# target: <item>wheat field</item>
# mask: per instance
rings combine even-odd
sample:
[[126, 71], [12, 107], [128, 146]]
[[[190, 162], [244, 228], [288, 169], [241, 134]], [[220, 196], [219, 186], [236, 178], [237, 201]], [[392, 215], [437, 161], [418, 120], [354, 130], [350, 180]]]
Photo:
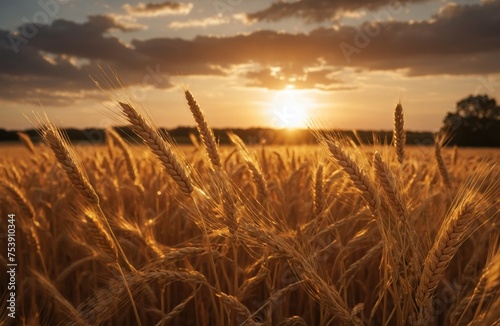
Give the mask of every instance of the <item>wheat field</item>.
[[[136, 135], [144, 141], [140, 144], [127, 143], [116, 130], [106, 130], [106, 145], [72, 146], [56, 126], [42, 119], [36, 123], [44, 143], [34, 145], [22, 134], [23, 146], [3, 146], [0, 161], [0, 210], [1, 234], [6, 234], [7, 215], [16, 213], [17, 309], [16, 323], [21, 325], [444, 325], [500, 325], [500, 272], [499, 181], [499, 150], [448, 148], [440, 137], [432, 147], [406, 145], [402, 106], [396, 106], [393, 144], [360, 145], [333, 132], [312, 131], [318, 139], [318, 146], [277, 147], [265, 144], [250, 146], [233, 133], [228, 135], [234, 145], [219, 145], [192, 93], [184, 91], [199, 132], [193, 139], [193, 146], [175, 146], [133, 101], [117, 101], [112, 110], [127, 120]], [[2, 322], [7, 325], [15, 323], [6, 316], [7, 284], [0, 283]], [[5, 236], [1, 237], [0, 261], [3, 276], [7, 267]]]

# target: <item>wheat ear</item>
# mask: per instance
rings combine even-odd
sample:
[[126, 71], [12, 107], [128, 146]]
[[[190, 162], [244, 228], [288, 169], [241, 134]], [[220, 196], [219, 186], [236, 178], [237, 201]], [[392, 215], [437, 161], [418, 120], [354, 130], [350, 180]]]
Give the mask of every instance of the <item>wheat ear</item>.
[[167, 145], [165, 141], [161, 137], [156, 129], [141, 116], [131, 105], [121, 102], [119, 102], [123, 112], [131, 124], [134, 132], [141, 137], [148, 147], [149, 147], [162, 163], [167, 172], [178, 185], [184, 194], [188, 195], [194, 190], [190, 179], [174, 153]]
[[11, 183], [7, 181], [0, 180], [0, 184], [10, 196], [14, 200], [25, 216], [31, 219], [35, 219], [35, 212], [32, 206], [27, 199], [21, 190], [17, 187]]
[[370, 179], [347, 152], [342, 148], [338, 142], [334, 142], [327, 140], [326, 143], [330, 152], [334, 158], [351, 180], [356, 188], [361, 192], [362, 196], [368, 204], [373, 214], [377, 215], [380, 205], [380, 199], [377, 192]]
[[442, 177], [443, 181], [448, 188], [451, 188], [451, 183], [449, 173], [447, 168], [444, 162], [441, 151], [441, 146], [440, 142], [436, 137], [435, 144], [435, 157], [441, 177]]
[[322, 164], [319, 164], [317, 169], [316, 171], [314, 183], [314, 212], [316, 216], [319, 216], [322, 211], [323, 211], [324, 205], [324, 187], [323, 172], [324, 168]]
[[159, 325], [166, 325], [170, 321], [176, 316], [182, 312], [195, 296], [199, 288], [198, 288], [187, 298], [177, 305], [163, 318], [156, 324]]
[[[99, 212], [102, 216], [110, 233], [114, 240], [117, 247], [128, 266], [133, 270], [136, 270], [129, 262], [127, 257], [119, 245], [105, 216], [100, 206], [98, 197], [94, 189], [89, 182], [81, 164], [79, 164], [70, 146], [55, 126], [50, 124], [42, 128], [42, 135], [55, 155], [60, 165], [65, 171], [68, 178], [72, 184], [84, 197], [88, 202], [98, 208]], [[122, 276], [125, 283], [136, 319], [139, 326], [141, 325], [140, 319], [137, 310], [136, 305], [130, 291], [122, 270], [120, 264], [116, 261], [117, 266]]]
[[406, 135], [404, 127], [404, 115], [402, 106], [399, 102], [396, 107], [394, 113], [394, 133], [393, 131], [394, 143], [396, 150], [397, 156], [399, 163], [403, 163], [405, 152]]
[[460, 246], [464, 235], [474, 220], [474, 205], [468, 201], [456, 209], [453, 216], [442, 227], [432, 248], [425, 259], [424, 266], [419, 285], [416, 294], [416, 301], [420, 310], [419, 317], [419, 321], [424, 321], [423, 311], [430, 307], [430, 302], [435, 290], [442, 279], [448, 265]]
[[293, 316], [287, 318], [278, 325], [281, 326], [307, 326], [307, 324], [303, 318], [299, 316]]
[[243, 304], [234, 296], [226, 294], [222, 292], [217, 295], [221, 300], [224, 305], [229, 309], [235, 312], [239, 316], [246, 320], [240, 325], [258, 325], [252, 318], [252, 316], [248, 308]]
[[406, 204], [403, 198], [397, 188], [396, 184], [396, 180], [393, 174], [387, 165], [382, 158], [379, 152], [377, 150], [374, 155], [374, 162], [375, 176], [377, 180], [382, 187], [391, 205], [395, 212], [397, 212], [399, 218], [407, 219], [408, 214]]
[[453, 147], [452, 164], [455, 165], [456, 165], [458, 160], [458, 148], [456, 145]]
[[485, 268], [474, 289], [471, 293], [462, 299], [455, 310], [451, 315], [450, 319], [452, 323], [462, 324], [467, 321], [461, 321], [465, 313], [471, 308], [481, 302], [492, 302], [495, 297], [499, 295], [500, 279], [500, 250], [497, 249], [496, 253], [491, 259]]
[[252, 175], [254, 181], [257, 187], [257, 191], [261, 202], [265, 200], [268, 196], [268, 188], [267, 183], [259, 166], [252, 161], [254, 160], [249, 160], [247, 161], [246, 162], [248, 167]]
[[30, 138], [27, 134], [22, 132], [18, 132], [17, 134], [19, 138], [21, 141], [25, 146], [32, 154], [36, 154], [35, 148]]
[[256, 161], [251, 157], [247, 148], [243, 141], [235, 134], [230, 132], [228, 135], [231, 141], [237, 148], [240, 153], [243, 157], [252, 175], [253, 180], [256, 186], [260, 201], [265, 201], [268, 196], [268, 185], [261, 168], [257, 161]]
[[[0, 184], [14, 201], [22, 212], [23, 216], [28, 218], [30, 222], [34, 221], [36, 217], [36, 214], [34, 209], [24, 194], [18, 187], [7, 181], [1, 181], [0, 179]], [[43, 269], [47, 276], [47, 271], [44, 258], [41, 252], [41, 246], [40, 241], [38, 235], [36, 231], [36, 221], [35, 223], [27, 223], [27, 228], [29, 232], [28, 237], [31, 236], [30, 241], [33, 241], [33, 244], [37, 250]]]
[[365, 255], [350, 265], [347, 270], [343, 273], [338, 282], [338, 284], [342, 284], [344, 281], [347, 285], [351, 280], [353, 278], [354, 274], [358, 272], [361, 266], [366, 264], [378, 256], [381, 252], [383, 248], [382, 243], [383, 242], [379, 242], [371, 248]]
[[118, 251], [112, 238], [106, 230], [94, 212], [90, 209], [85, 209], [84, 213], [85, 219], [87, 223], [87, 227], [90, 235], [92, 239], [97, 245], [105, 254], [107, 259], [114, 261], [118, 261]]
[[81, 326], [85, 325], [89, 325], [84, 319], [78, 310], [63, 296], [52, 282], [52, 281], [45, 276], [35, 271], [32, 271], [33, 281], [39, 286], [39, 290], [40, 294], [48, 298], [53, 302], [55, 307], [72, 319], [68, 324]]
[[137, 168], [135, 162], [131, 153], [128, 147], [125, 142], [122, 138], [116, 131], [111, 128], [106, 130], [106, 134], [120, 149], [123, 153], [124, 158], [128, 173], [132, 181], [137, 182]]
[[208, 126], [203, 113], [201, 109], [192, 95], [189, 90], [185, 90], [185, 97], [188, 103], [191, 112], [197, 124], [197, 128], [200, 134], [202, 142], [206, 149], [211, 162], [214, 167], [222, 168], [221, 161], [215, 137], [212, 131]]
[[69, 180], [75, 189], [79, 191], [88, 202], [92, 204], [99, 205], [99, 198], [91, 184], [89, 183], [88, 179], [81, 166], [78, 162], [75, 156], [69, 148], [70, 148], [67, 142], [57, 129], [53, 126], [47, 126], [43, 132], [42, 135], [48, 144], [62, 168], [65, 172]]

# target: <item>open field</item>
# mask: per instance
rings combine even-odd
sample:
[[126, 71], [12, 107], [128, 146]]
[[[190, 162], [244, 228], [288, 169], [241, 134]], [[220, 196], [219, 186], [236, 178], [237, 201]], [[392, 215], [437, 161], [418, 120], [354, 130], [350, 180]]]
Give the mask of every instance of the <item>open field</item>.
[[[126, 144], [119, 136], [108, 133], [108, 145], [76, 147], [74, 152], [51, 126], [41, 130], [48, 145], [37, 145], [31, 153], [27, 147], [3, 146], [0, 161], [1, 221], [0, 262], [2, 276], [7, 268], [7, 236], [8, 214], [15, 213], [16, 321], [27, 325], [242, 325], [371, 325], [499, 323], [500, 290], [499, 167], [494, 165], [500, 159], [500, 150], [439, 148], [437, 161], [435, 147], [406, 147], [399, 163], [395, 146], [356, 146], [334, 135], [317, 135], [323, 145], [298, 147], [246, 146], [236, 137], [231, 138], [237, 146], [222, 146], [210, 143], [210, 133], [199, 127], [205, 141], [195, 145], [177, 148], [156, 138], [152, 146]], [[4, 276], [0, 284], [2, 320], [9, 324], [7, 301], [9, 291]]]

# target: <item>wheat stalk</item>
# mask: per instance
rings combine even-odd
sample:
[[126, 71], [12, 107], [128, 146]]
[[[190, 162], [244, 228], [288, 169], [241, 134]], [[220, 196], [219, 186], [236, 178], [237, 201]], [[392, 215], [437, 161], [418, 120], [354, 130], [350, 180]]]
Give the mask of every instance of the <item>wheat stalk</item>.
[[118, 252], [114, 242], [112, 238], [106, 230], [94, 212], [90, 209], [85, 209], [84, 212], [85, 221], [87, 222], [87, 228], [92, 239], [97, 245], [105, 254], [107, 259], [114, 261], [118, 261]]
[[28, 230], [27, 236], [30, 242], [33, 241], [32, 245], [33, 244], [40, 259], [45, 275], [47, 272], [45, 261], [41, 251], [41, 246], [39, 237], [36, 230], [38, 224], [35, 220], [36, 216], [35, 210], [22, 191], [18, 187], [7, 181], [0, 180], [0, 184], [5, 190], [17, 205], [21, 211], [23, 216], [23, 222], [22, 226]]
[[484, 315], [484, 316], [485, 317], [481, 316], [471, 324], [475, 326], [486, 325], [499, 326], [500, 314], [500, 297], [497, 296], [497, 297], [490, 306], [488, 310]]
[[147, 265], [151, 268], [155, 268], [161, 269], [166, 267], [170, 265], [174, 265], [175, 263], [186, 259], [191, 257], [200, 256], [204, 254], [211, 253], [215, 255], [219, 252], [215, 251], [211, 252], [206, 248], [198, 247], [182, 247], [173, 249], [169, 252], [165, 253]]
[[35, 218], [36, 214], [34, 209], [28, 200], [20, 189], [16, 186], [9, 182], [5, 180], [0, 180], [0, 184], [10, 196], [18, 206], [21, 210], [24, 216], [31, 220]]
[[262, 173], [262, 172], [255, 162], [251, 160], [247, 160], [249, 161], [246, 161], [248, 168], [250, 171], [252, 175], [252, 177], [257, 187], [257, 191], [259, 196], [259, 201], [261, 202], [265, 201], [268, 196], [268, 186], [266, 181]]
[[222, 177], [224, 183], [221, 190], [220, 199], [222, 203], [222, 209], [225, 219], [226, 224], [231, 234], [234, 235], [237, 230], [239, 226], [239, 220], [237, 214], [237, 210], [236, 199], [233, 192], [231, 192], [231, 186], [227, 179], [226, 181], [227, 175], [224, 174]]
[[[103, 325], [116, 311], [117, 307], [122, 306], [127, 298], [127, 287], [117, 279], [114, 279], [109, 282], [108, 286], [97, 291], [94, 296], [88, 298], [78, 306], [79, 313], [88, 324], [97, 325]], [[195, 271], [179, 270], [169, 270], [159, 271], [145, 269], [135, 273], [124, 275], [126, 282], [129, 286], [132, 293], [137, 293], [148, 284], [155, 282], [159, 282], [164, 285], [175, 282], [181, 282], [194, 285], [203, 285], [212, 291], [216, 291], [207, 281], [203, 275]]]
[[54, 154], [60, 165], [65, 172], [69, 180], [75, 189], [79, 191], [88, 202], [95, 205], [99, 205], [99, 197], [88, 180], [87, 176], [83, 169], [83, 168], [70, 148], [68, 143], [60, 133], [58, 129], [51, 125], [49, 125], [43, 128], [42, 135]]
[[71, 325], [88, 325], [88, 324], [78, 310], [64, 297], [50, 280], [46, 276], [42, 275], [35, 271], [32, 271], [33, 276], [35, 281], [40, 287], [40, 294], [46, 296], [50, 297], [54, 303], [57, 303], [56, 307], [66, 314], [68, 316], [72, 318]]
[[211, 162], [214, 167], [221, 168], [221, 161], [217, 143], [216, 142], [215, 137], [212, 131], [208, 126], [203, 113], [193, 96], [189, 90], [185, 90], [185, 97], [188, 103], [191, 112], [197, 124], [197, 128], [200, 134], [202, 143], [205, 147]]
[[162, 163], [167, 172], [178, 185], [183, 193], [189, 195], [193, 190], [191, 180], [174, 153], [167, 145], [165, 141], [160, 136], [156, 129], [141, 116], [131, 105], [121, 102], [119, 102], [123, 112], [132, 125], [132, 128], [137, 135], [141, 137], [146, 144], [153, 152]]
[[425, 319], [424, 310], [430, 309], [430, 302], [437, 287], [442, 279], [447, 268], [450, 262], [456, 253], [462, 242], [464, 235], [474, 220], [474, 205], [470, 202], [465, 202], [455, 210], [454, 214], [450, 220], [443, 225], [432, 248], [425, 259], [424, 266], [419, 285], [416, 292], [416, 301], [420, 310], [418, 319], [421, 321]]
[[26, 133], [21, 132], [17, 132], [18, 137], [28, 150], [34, 155], [36, 154], [36, 152], [35, 147], [30, 138]]
[[244, 300], [250, 291], [258, 284], [265, 280], [270, 274], [270, 270], [264, 267], [261, 267], [258, 272], [256, 276], [249, 278], [246, 279], [243, 283], [239, 289], [238, 297], [240, 300]]
[[234, 296], [226, 294], [222, 292], [217, 295], [221, 300], [224, 305], [229, 309], [235, 312], [239, 316], [246, 320], [242, 323], [238, 323], [241, 325], [258, 325], [252, 318], [252, 316], [248, 308], [244, 305]]
[[441, 146], [440, 142], [438, 138], [436, 138], [435, 143], [435, 157], [438, 167], [441, 176], [446, 187], [450, 189], [451, 187], [451, 183], [449, 173], [447, 168], [444, 162], [441, 151]]
[[189, 138], [191, 142], [195, 148], [195, 149], [199, 149], [201, 147], [197, 138], [193, 133], [189, 133]]
[[323, 171], [323, 164], [319, 164], [317, 169], [316, 172], [314, 182], [314, 197], [313, 201], [314, 207], [314, 212], [316, 216], [319, 216], [322, 211], [323, 211], [324, 205], [324, 191], [323, 186], [324, 188]]
[[252, 175], [253, 180], [256, 186], [259, 199], [260, 202], [265, 202], [269, 194], [268, 189], [268, 185], [266, 180], [263, 174], [260, 166], [256, 160], [252, 159], [246, 146], [239, 136], [229, 131], [228, 136], [231, 141], [237, 148], [240, 153], [243, 157], [247, 166], [250, 171]]
[[307, 324], [303, 318], [299, 316], [293, 316], [288, 318], [287, 318], [282, 322], [278, 325], [281, 326], [307, 326]]
[[400, 240], [398, 242], [402, 244], [401, 253], [405, 259], [408, 258], [414, 262], [409, 267], [413, 269], [419, 269], [423, 258], [422, 257], [420, 244], [415, 230], [412, 225], [410, 225], [408, 218], [409, 215], [405, 198], [401, 193], [401, 191], [397, 184], [397, 180], [387, 164], [382, 158], [379, 152], [377, 150], [374, 155], [374, 167], [376, 179], [380, 184], [392, 210], [397, 214], [396, 224], [397, 228], [397, 231], [394, 236]]
[[394, 143], [396, 150], [397, 156], [399, 163], [403, 163], [405, 152], [406, 135], [404, 127], [404, 115], [402, 106], [399, 102], [396, 107], [394, 113], [394, 132], [393, 130]]
[[[133, 270], [135, 269], [119, 245], [118, 241], [114, 235], [110, 226], [100, 206], [99, 198], [90, 183], [81, 163], [79, 163], [68, 142], [54, 125], [49, 124], [42, 127], [41, 132], [43, 137], [48, 144], [72, 184], [88, 202], [96, 207], [102, 216], [118, 250], [129, 267]], [[138, 325], [141, 326], [141, 322], [137, 310], [137, 308], [118, 260], [116, 260], [117, 267], [123, 279]]]
[[375, 176], [384, 191], [385, 194], [389, 200], [389, 202], [396, 213], [398, 214], [399, 218], [406, 219], [408, 215], [406, 204], [403, 197], [401, 196], [396, 184], [396, 179], [394, 175], [382, 158], [379, 152], [377, 150], [374, 155], [374, 162]]
[[455, 145], [453, 148], [452, 160], [451, 160], [453, 165], [455, 166], [457, 165], [458, 157], [458, 147]]
[[132, 181], [137, 182], [137, 168], [131, 152], [125, 142], [122, 138], [116, 131], [109, 127], [106, 131], [106, 135], [119, 147], [122, 152], [129, 175]]
[[[463, 324], [464, 315], [478, 304], [482, 302], [485, 303], [491, 302], [499, 293], [500, 279], [500, 250], [497, 248], [496, 252], [483, 270], [481, 275], [473, 291], [463, 298], [457, 305], [450, 317], [450, 321], [453, 323]], [[498, 245], [494, 240], [492, 245]]]
[[177, 305], [163, 318], [158, 322], [155, 326], [165, 325], [176, 316], [182, 312], [189, 303], [195, 296], [198, 290], [197, 288], [190, 296]]
[[490, 269], [485, 269], [473, 291], [462, 299], [454, 310], [450, 317], [450, 321], [453, 323], [460, 323], [462, 320], [465, 313], [467, 312], [468, 308], [472, 308], [480, 302], [493, 299], [498, 292], [498, 286], [493, 286], [487, 287], [487, 278], [490, 273]]
[[381, 204], [379, 196], [369, 177], [364, 172], [347, 152], [347, 151], [342, 148], [338, 142], [334, 142], [327, 140], [326, 143], [329, 150], [332, 156], [341, 167], [351, 180], [355, 187], [361, 192], [362, 196], [368, 204], [373, 214], [377, 216]]
[[344, 281], [347, 285], [353, 277], [353, 275], [357, 273], [361, 266], [366, 264], [376, 257], [381, 254], [382, 248], [382, 242], [379, 242], [371, 248], [365, 255], [350, 265], [347, 270], [343, 273], [338, 282], [338, 284], [342, 284]]

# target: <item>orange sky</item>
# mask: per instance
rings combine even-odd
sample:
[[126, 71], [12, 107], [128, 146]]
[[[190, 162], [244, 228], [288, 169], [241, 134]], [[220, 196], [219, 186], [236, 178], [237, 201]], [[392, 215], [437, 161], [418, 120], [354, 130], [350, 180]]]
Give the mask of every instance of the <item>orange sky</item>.
[[0, 16], [0, 128], [13, 129], [31, 128], [31, 124], [24, 116], [43, 109], [56, 121], [67, 127], [105, 127], [117, 123], [105, 109], [107, 96], [93, 84], [90, 76], [103, 81], [97, 65], [114, 68], [128, 86], [127, 90], [143, 105], [159, 126], [171, 127], [194, 124], [184, 101], [181, 88], [188, 87], [203, 108], [212, 127], [306, 127], [308, 119], [326, 126], [343, 129], [391, 129], [392, 113], [397, 100], [402, 100], [408, 129], [433, 131], [439, 128], [447, 111], [453, 111], [457, 101], [471, 94], [487, 94], [500, 99], [500, 1], [476, 1], [406, 0], [394, 5], [386, 1], [318, 0], [276, 1], [214, 0], [141, 3], [121, 0], [105, 1], [47, 0], [42, 3], [24, 0], [1, 5]]

